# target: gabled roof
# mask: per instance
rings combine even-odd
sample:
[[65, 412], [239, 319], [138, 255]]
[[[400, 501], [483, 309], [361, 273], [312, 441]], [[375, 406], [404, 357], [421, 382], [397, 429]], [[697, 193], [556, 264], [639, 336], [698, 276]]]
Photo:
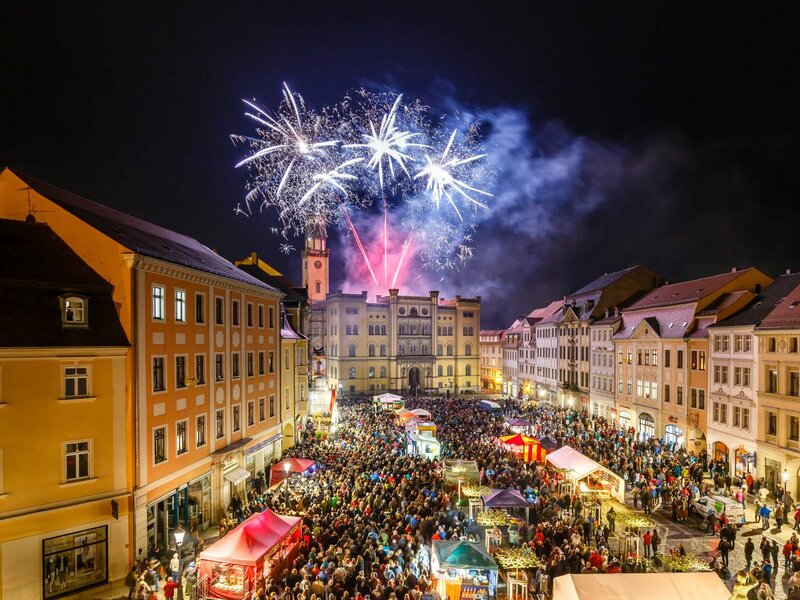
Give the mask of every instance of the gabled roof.
[[607, 273], [603, 275], [569, 295], [569, 297], [581, 295], [595, 291], [599, 291], [621, 278], [639, 268], [639, 264], [634, 266], [611, 273]]
[[561, 319], [562, 313], [562, 309], [564, 305], [564, 299], [552, 302], [547, 308], [548, 314], [541, 319], [536, 325], [544, 324], [557, 323]]
[[663, 286], [651, 290], [625, 310], [629, 311], [637, 311], [642, 309], [677, 305], [697, 301], [713, 293], [741, 276], [752, 268], [727, 272], [711, 276]]
[[714, 328], [724, 327], [757, 326], [777, 308], [779, 302], [792, 292], [800, 283], [800, 273], [779, 275], [770, 285], [766, 287], [743, 309], [730, 317], [710, 326]]
[[532, 311], [528, 314], [528, 319], [542, 319], [556, 312], [560, 309], [563, 304], [563, 300], [556, 300], [544, 307], [537, 308]]
[[800, 327], [800, 274], [788, 274], [778, 279], [786, 278], [787, 282], [785, 285], [790, 288], [791, 283], [795, 284], [781, 300], [777, 300], [777, 304], [766, 316], [761, 322], [757, 329], [796, 328]]
[[253, 277], [193, 238], [183, 235], [85, 198], [29, 175], [7, 168], [3, 170], [14, 174], [35, 191], [108, 237], [130, 250], [139, 254], [267, 289], [276, 289]]
[[[0, 219], [0, 255], [7, 259], [0, 261], [0, 335], [0, 347], [12, 348], [71, 347], [128, 347], [129, 343], [120, 321], [113, 299], [113, 287], [82, 260], [49, 226], [33, 221], [17, 221]], [[86, 300], [88, 327], [64, 326], [62, 322], [61, 297], [73, 295]]]
[[293, 339], [297, 340], [308, 339], [303, 335], [298, 333], [294, 330], [289, 322], [287, 315], [284, 314], [283, 323], [281, 329], [281, 339]]

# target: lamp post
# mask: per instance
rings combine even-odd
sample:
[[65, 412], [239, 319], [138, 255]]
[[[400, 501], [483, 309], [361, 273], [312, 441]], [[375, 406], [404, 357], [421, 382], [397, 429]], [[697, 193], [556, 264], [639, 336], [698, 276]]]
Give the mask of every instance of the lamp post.
[[284, 482], [286, 502], [288, 506], [289, 486], [289, 477], [290, 465], [288, 460], [284, 460], [284, 466], [283, 464], [285, 475]]
[[787, 488], [787, 484], [789, 477], [789, 473], [787, 469], [784, 469], [782, 473], [783, 486], [784, 496], [786, 493]]

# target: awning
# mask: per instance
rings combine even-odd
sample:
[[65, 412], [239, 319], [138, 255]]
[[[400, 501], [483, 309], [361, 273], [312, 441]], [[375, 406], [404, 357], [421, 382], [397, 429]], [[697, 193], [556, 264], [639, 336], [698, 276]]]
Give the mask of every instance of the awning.
[[247, 449], [247, 454], [249, 455], [253, 454], [266, 447], [283, 438], [282, 434], [278, 433], [262, 441]]
[[234, 485], [239, 483], [247, 479], [250, 475], [250, 471], [240, 467], [236, 468], [223, 474], [224, 479], [234, 484]]

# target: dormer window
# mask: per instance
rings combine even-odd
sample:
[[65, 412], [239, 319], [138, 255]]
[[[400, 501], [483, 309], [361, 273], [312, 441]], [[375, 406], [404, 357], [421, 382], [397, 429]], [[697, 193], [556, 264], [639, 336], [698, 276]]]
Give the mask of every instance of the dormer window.
[[88, 323], [88, 301], [84, 298], [73, 296], [61, 297], [62, 324], [65, 326], [86, 326]]

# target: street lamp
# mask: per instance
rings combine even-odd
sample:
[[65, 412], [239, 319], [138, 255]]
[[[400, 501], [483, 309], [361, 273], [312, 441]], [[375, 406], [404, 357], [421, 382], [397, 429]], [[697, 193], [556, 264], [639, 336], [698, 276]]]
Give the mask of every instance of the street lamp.
[[784, 494], [786, 494], [787, 483], [789, 478], [789, 474], [788, 470], [784, 469], [782, 473], [782, 477], [784, 490]]
[[179, 553], [184, 540], [185, 532], [179, 523], [177, 527], [174, 531], [174, 537], [177, 548]]

